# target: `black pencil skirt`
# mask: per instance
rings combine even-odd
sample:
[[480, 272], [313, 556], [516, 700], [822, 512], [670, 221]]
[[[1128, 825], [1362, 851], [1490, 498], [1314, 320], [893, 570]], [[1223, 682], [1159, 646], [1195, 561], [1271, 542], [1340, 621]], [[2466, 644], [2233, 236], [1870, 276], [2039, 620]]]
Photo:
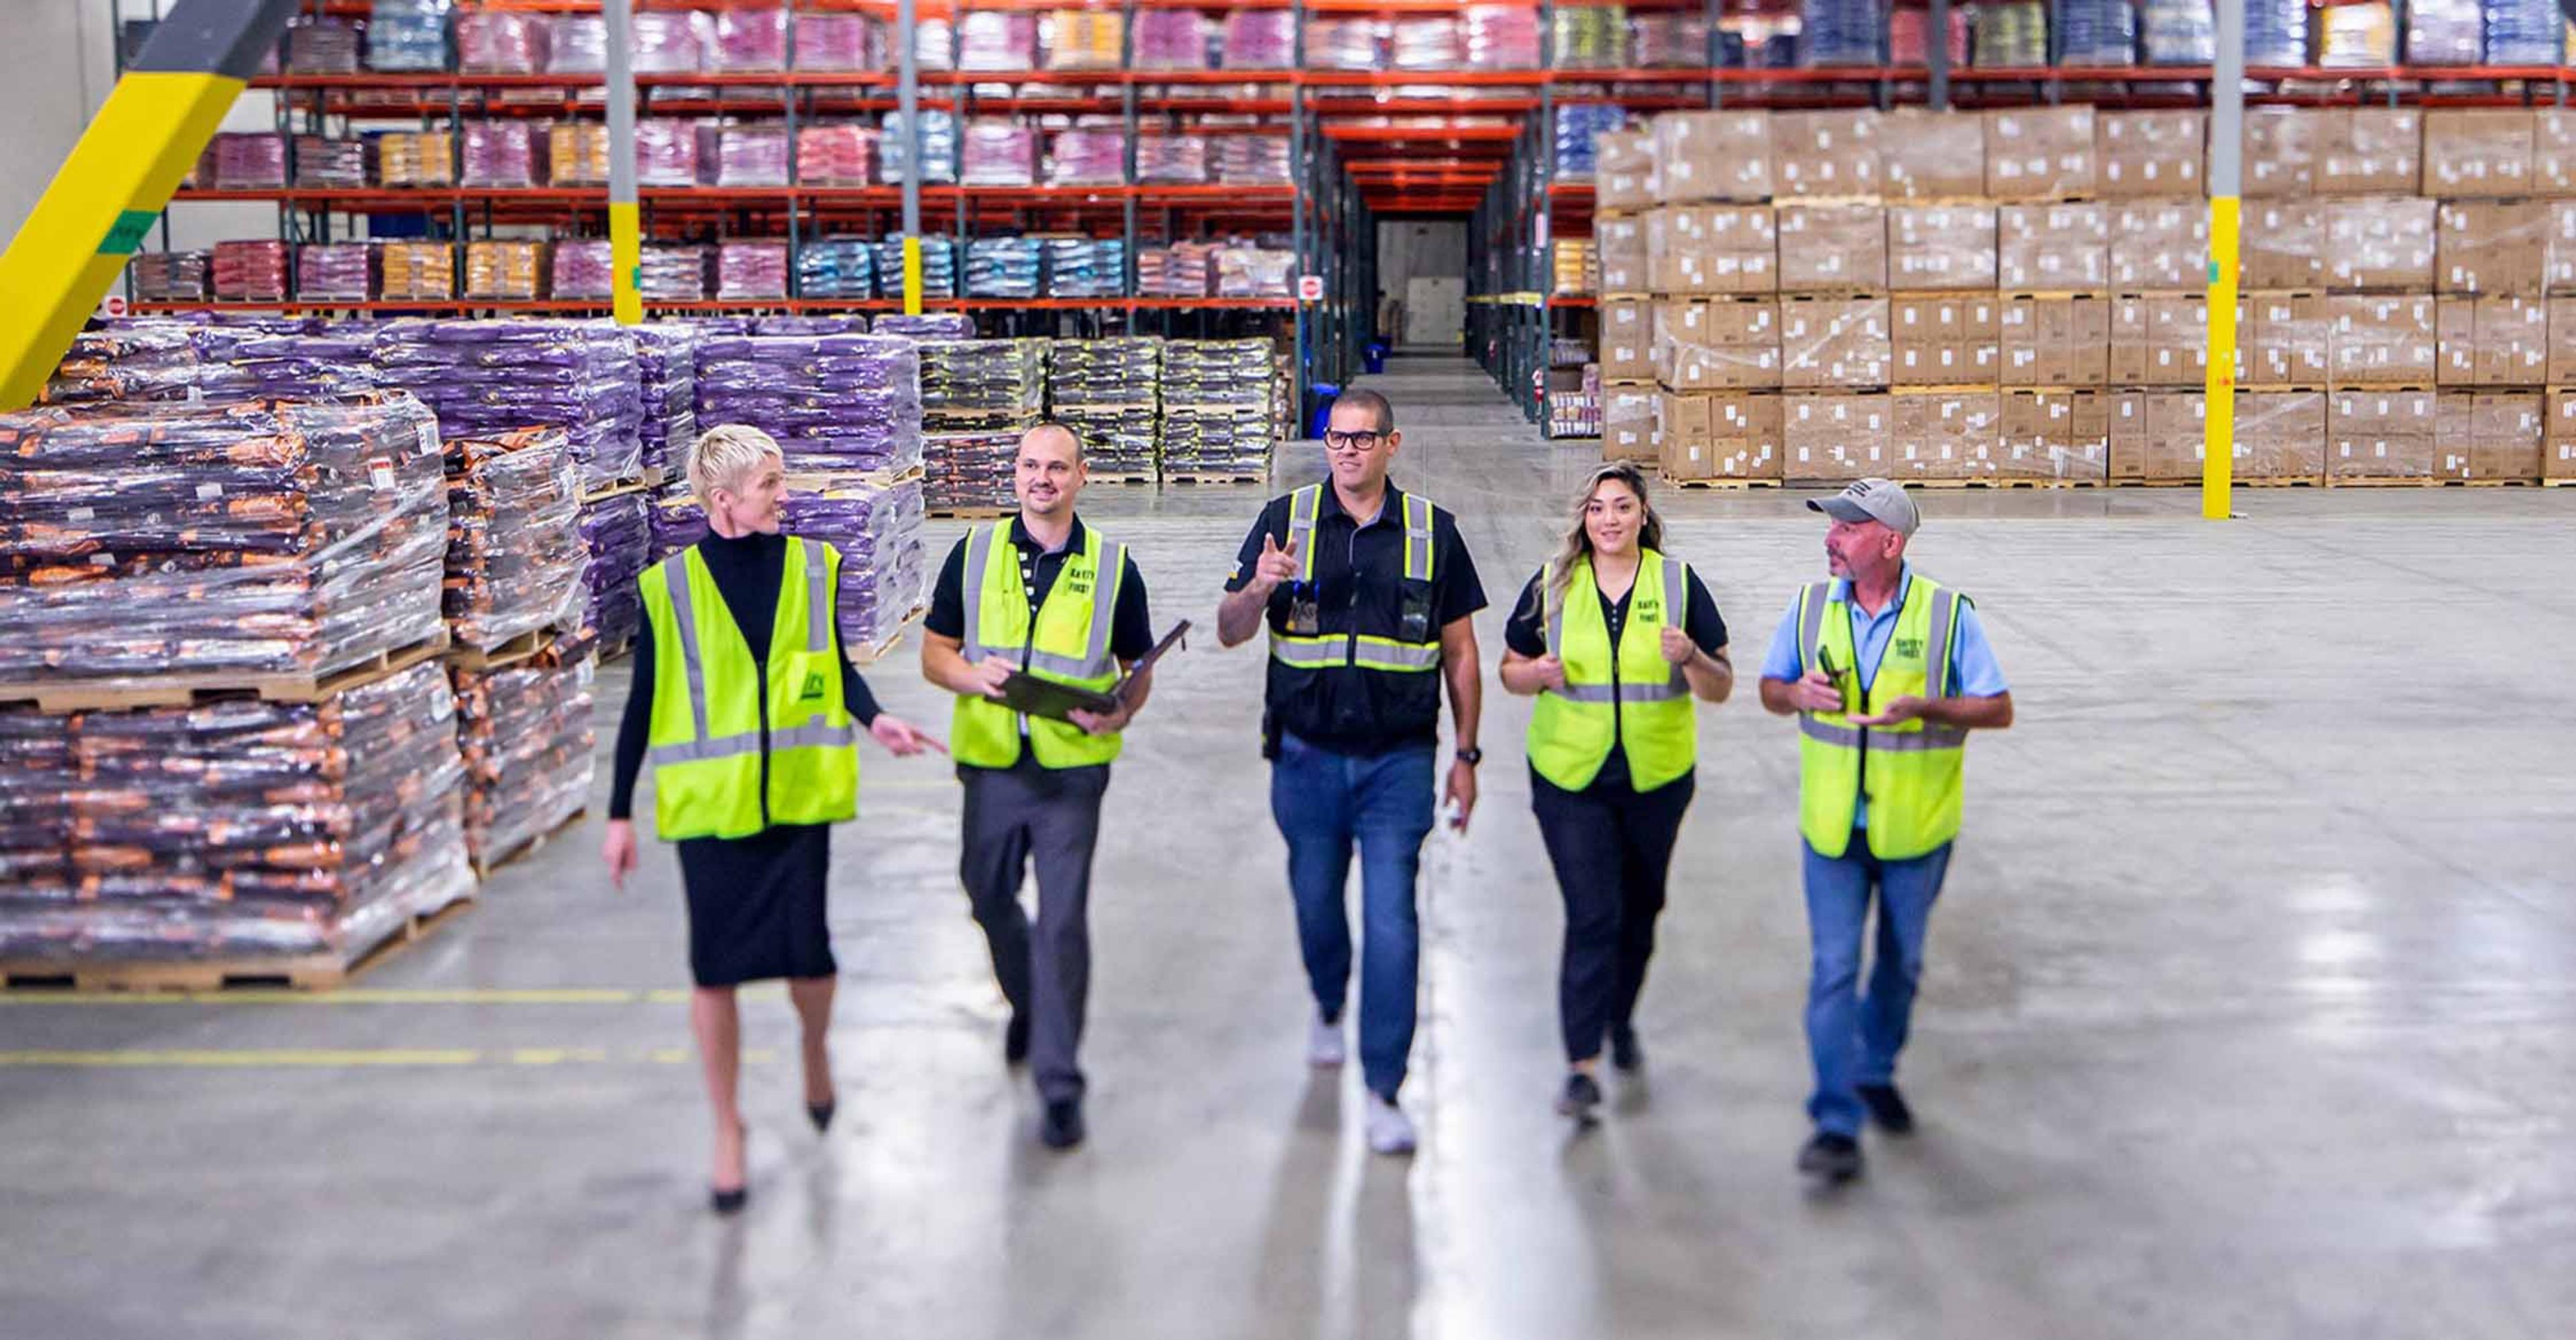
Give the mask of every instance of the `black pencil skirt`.
[[746, 838], [693, 838], [676, 843], [689, 910], [691, 970], [697, 986], [718, 987], [770, 979], [831, 977], [837, 974], [827, 923], [827, 883], [830, 849], [828, 825], [775, 826]]

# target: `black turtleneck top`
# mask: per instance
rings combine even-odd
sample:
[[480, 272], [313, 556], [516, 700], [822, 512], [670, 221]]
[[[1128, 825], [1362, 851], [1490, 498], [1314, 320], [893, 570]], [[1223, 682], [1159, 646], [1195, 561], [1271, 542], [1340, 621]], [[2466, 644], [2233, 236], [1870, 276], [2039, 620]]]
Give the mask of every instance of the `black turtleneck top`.
[[[733, 540], [711, 533], [696, 546], [727, 609], [752, 650], [756, 664], [763, 664], [769, 648], [784, 569], [787, 537], [756, 532]], [[612, 820], [631, 819], [634, 790], [647, 752], [654, 685], [655, 647], [649, 619], [640, 630], [632, 659], [632, 680], [617, 739], [609, 814]], [[880, 708], [860, 673], [844, 658], [842, 666], [843, 697], [848, 710], [863, 727], [873, 724]]]

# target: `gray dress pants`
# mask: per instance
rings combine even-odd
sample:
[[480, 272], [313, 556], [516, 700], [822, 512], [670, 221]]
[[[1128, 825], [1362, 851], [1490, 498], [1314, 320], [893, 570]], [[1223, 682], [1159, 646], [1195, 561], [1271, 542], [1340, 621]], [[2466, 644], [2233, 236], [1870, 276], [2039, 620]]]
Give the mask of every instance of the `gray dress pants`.
[[[1084, 1019], [1090, 962], [1087, 910], [1092, 861], [1110, 769], [1105, 765], [1055, 770], [1039, 767], [1025, 751], [1018, 765], [1007, 769], [960, 767], [964, 798], [961, 876], [975, 919], [985, 934], [1000, 987], [1015, 1012], [1030, 1021], [1030, 1067], [1039, 1092], [1048, 1102], [1081, 1098], [1085, 1087], [1077, 1056]], [[1036, 917], [1033, 925], [1018, 899], [1025, 872], [1033, 862], [1037, 881]]]

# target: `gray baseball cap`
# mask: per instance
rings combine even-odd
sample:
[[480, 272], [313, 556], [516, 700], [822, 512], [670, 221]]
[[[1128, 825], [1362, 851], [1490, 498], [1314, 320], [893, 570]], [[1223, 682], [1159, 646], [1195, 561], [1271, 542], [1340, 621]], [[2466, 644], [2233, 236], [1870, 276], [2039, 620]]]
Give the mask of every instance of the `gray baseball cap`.
[[1920, 527], [1920, 516], [1916, 505], [1901, 484], [1885, 478], [1865, 478], [1854, 482], [1833, 498], [1807, 500], [1807, 507], [1846, 522], [1877, 521], [1908, 538]]

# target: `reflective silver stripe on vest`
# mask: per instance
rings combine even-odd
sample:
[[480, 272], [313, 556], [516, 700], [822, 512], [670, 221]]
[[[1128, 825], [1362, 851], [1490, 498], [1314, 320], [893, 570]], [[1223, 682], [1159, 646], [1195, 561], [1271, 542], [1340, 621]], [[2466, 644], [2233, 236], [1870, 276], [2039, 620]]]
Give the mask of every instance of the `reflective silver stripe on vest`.
[[1319, 513], [1322, 485], [1318, 484], [1299, 489], [1290, 495], [1291, 505], [1287, 539], [1290, 546], [1297, 551], [1301, 567], [1300, 580], [1311, 582], [1314, 576], [1314, 548], [1313, 539]]
[[1960, 598], [1957, 592], [1941, 591], [1936, 594], [1930, 619], [1926, 648], [1927, 661], [1925, 697], [1936, 700], [1949, 696], [1948, 671], [1950, 661], [1949, 646], [1953, 631], [1956, 606]]
[[800, 539], [798, 543], [804, 552], [807, 585], [807, 612], [808, 622], [806, 650], [812, 653], [826, 653], [830, 647], [832, 595], [827, 578], [828, 565], [825, 544], [814, 539]]
[[992, 547], [999, 532], [998, 526], [970, 530], [966, 542], [965, 567], [961, 580], [961, 594], [963, 598], [963, 639], [961, 653], [968, 664], [979, 664], [993, 652], [980, 638], [980, 605]]
[[1352, 661], [1357, 667], [1384, 670], [1421, 671], [1435, 669], [1440, 664], [1441, 648], [1437, 643], [1418, 644], [1368, 636], [1357, 636], [1352, 639]]
[[1102, 539], [1099, 543], [1099, 569], [1095, 573], [1092, 598], [1093, 608], [1084, 665], [1072, 672], [1078, 679], [1095, 680], [1114, 673], [1111, 645], [1117, 595], [1123, 580], [1126, 552], [1123, 544]]
[[[1963, 748], [1967, 737], [1967, 731], [1955, 727], [1928, 725], [1918, 733], [1881, 727], [1866, 733], [1869, 750], [1874, 753], [1921, 752]], [[1820, 721], [1812, 714], [1801, 714], [1801, 734], [1824, 744], [1845, 748], [1859, 748], [1865, 735], [1862, 728]]]
[[[1680, 560], [1667, 556], [1662, 559], [1664, 620], [1667, 626], [1683, 628], [1687, 633], [1688, 601], [1687, 569]], [[1638, 691], [1626, 697], [1625, 701], [1661, 701], [1685, 696], [1689, 693], [1688, 681], [1680, 666], [1672, 666], [1666, 683], [1661, 686], [1638, 686]]]
[[707, 761], [756, 754], [760, 747], [757, 731], [710, 740], [702, 739], [652, 746], [648, 752], [651, 763], [657, 767], [683, 763]]
[[1405, 532], [1405, 564], [1404, 575], [1406, 580], [1429, 582], [1433, 576], [1433, 520], [1432, 505], [1425, 499], [1408, 494], [1403, 496], [1403, 520]]
[[1800, 647], [1801, 658], [1808, 663], [1808, 668], [1821, 668], [1823, 646], [1822, 639], [1823, 620], [1833, 584], [1829, 581], [1810, 584], [1803, 591], [1801, 598]]
[[855, 748], [858, 731], [853, 723], [832, 724], [821, 719], [806, 724], [771, 732], [770, 740], [772, 751], [806, 747], [823, 748]]
[[1564, 634], [1565, 610], [1564, 601], [1557, 596], [1552, 565], [1542, 572], [1540, 598], [1546, 608], [1546, 616], [1544, 621], [1547, 653], [1561, 658]]
[[664, 563], [665, 581], [673, 606], [683, 660], [687, 698], [692, 712], [694, 742], [705, 742], [711, 734], [698, 632], [694, 620], [688, 573], [689, 550], [669, 557]]
[[1298, 669], [1328, 669], [1343, 665], [1350, 656], [1350, 640], [1347, 635], [1303, 636], [1284, 635], [1273, 632], [1270, 637], [1270, 650], [1273, 659], [1284, 665]]

